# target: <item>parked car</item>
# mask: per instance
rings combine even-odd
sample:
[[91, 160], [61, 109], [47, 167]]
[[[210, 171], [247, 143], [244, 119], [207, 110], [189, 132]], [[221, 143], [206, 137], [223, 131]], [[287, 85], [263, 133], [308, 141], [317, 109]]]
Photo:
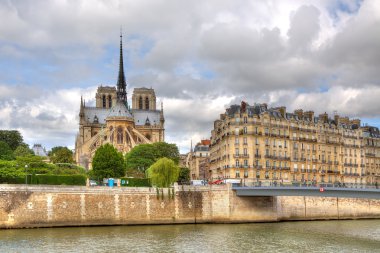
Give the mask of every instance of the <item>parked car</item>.
[[89, 185], [92, 186], [96, 186], [99, 184], [94, 180], [90, 180]]

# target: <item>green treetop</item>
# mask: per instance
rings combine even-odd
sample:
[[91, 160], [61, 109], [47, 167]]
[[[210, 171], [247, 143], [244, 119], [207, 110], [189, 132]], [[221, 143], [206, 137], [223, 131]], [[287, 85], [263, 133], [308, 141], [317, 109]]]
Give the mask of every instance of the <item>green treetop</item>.
[[170, 187], [172, 184], [178, 180], [180, 170], [173, 160], [163, 157], [165, 158], [161, 158], [156, 162], [147, 170], [147, 174], [150, 179], [151, 179], [152, 185], [159, 187]]
[[34, 155], [33, 149], [32, 151], [27, 144], [23, 143], [17, 147], [14, 152], [13, 151], [14, 156], [18, 157], [19, 156], [23, 156]]
[[126, 156], [126, 160], [127, 174], [129, 175], [143, 177], [146, 170], [154, 163], [159, 159], [163, 157], [169, 158], [175, 162], [175, 164], [178, 164], [179, 158], [179, 152], [178, 147], [174, 144], [170, 144], [163, 142], [158, 142], [151, 144], [142, 144], [138, 145], [131, 150]]
[[18, 130], [0, 130], [0, 141], [2, 141], [8, 144], [8, 146], [12, 149], [10, 150], [15, 150], [17, 147], [23, 143], [23, 138]]
[[92, 166], [93, 170], [91, 172], [93, 177], [104, 178], [108, 178], [112, 177], [116, 178], [125, 176], [125, 164], [124, 159], [122, 153], [118, 152], [113, 146], [109, 144], [105, 144], [98, 148], [96, 151], [92, 161]]
[[74, 163], [73, 157], [73, 153], [69, 148], [60, 146], [59, 146], [51, 148], [53, 149], [49, 153], [49, 157], [51, 162], [54, 163]]
[[13, 152], [9, 145], [5, 142], [4, 141], [0, 141], [0, 160], [13, 160], [14, 158]]

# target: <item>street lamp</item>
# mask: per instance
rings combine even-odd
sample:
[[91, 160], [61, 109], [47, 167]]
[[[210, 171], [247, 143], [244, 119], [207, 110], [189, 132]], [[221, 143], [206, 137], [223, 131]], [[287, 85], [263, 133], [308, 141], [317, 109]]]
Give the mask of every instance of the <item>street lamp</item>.
[[25, 165], [25, 184], [27, 184], [27, 173], [28, 165]]

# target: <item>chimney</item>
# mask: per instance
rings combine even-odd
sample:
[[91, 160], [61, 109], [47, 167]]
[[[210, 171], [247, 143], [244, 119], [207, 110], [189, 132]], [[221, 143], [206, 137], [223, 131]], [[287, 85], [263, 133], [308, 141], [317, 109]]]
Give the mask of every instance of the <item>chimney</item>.
[[325, 112], [324, 114], [320, 114], [319, 116], [320, 120], [324, 123], [327, 123], [328, 121], [328, 114]]
[[302, 109], [298, 109], [294, 111], [295, 112], [293, 113], [297, 115], [299, 119], [303, 119], [303, 110]]
[[279, 110], [282, 116], [285, 117], [286, 112], [286, 108], [287, 107], [283, 106], [279, 108]]
[[314, 119], [314, 112], [312, 111], [306, 111], [305, 113], [304, 111], [304, 116], [311, 121], [315, 120]]
[[360, 127], [361, 121], [360, 119], [354, 119], [350, 122], [354, 125], [358, 125], [356, 126]]
[[338, 114], [335, 114], [334, 116], [334, 120], [337, 125], [339, 124], [339, 120], [340, 118]]

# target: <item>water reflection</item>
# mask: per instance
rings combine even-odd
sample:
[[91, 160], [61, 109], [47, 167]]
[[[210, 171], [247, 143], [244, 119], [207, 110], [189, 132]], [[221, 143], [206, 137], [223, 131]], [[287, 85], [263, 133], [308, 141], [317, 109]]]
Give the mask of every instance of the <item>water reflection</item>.
[[26, 229], [14, 230], [0, 230], [0, 252], [107, 252], [112, 251], [135, 252], [261, 252], [265, 251], [280, 252], [380, 252], [380, 220], [361, 220], [359, 221], [328, 221], [238, 224], [188, 225], [136, 226], [89, 227], [67, 228]]

